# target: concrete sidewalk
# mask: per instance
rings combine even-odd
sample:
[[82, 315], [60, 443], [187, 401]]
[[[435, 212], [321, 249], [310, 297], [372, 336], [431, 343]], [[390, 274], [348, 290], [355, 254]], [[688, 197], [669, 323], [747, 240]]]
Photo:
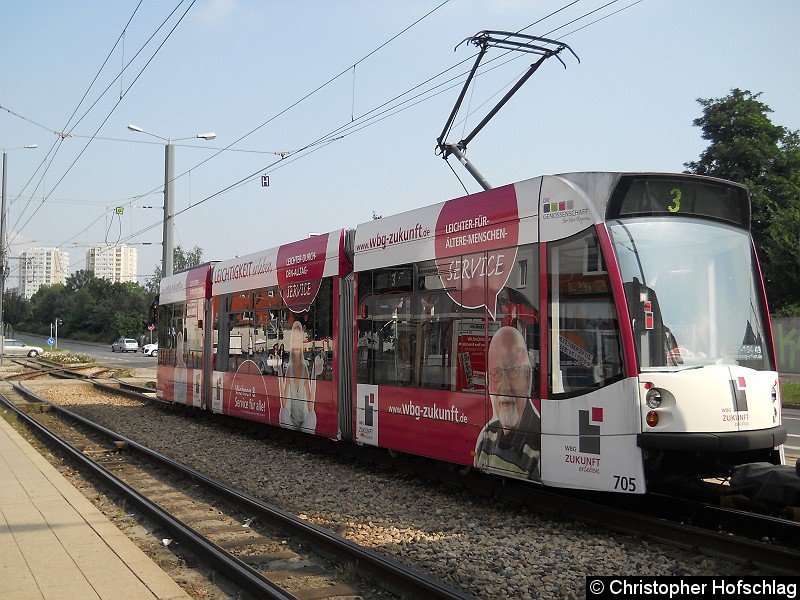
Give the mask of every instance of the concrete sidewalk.
[[99, 599], [116, 600], [167, 599], [190, 598], [182, 589], [96, 508], [2, 418], [0, 418], [0, 597], [4, 599], [25, 600], [31, 599], [76, 600]]

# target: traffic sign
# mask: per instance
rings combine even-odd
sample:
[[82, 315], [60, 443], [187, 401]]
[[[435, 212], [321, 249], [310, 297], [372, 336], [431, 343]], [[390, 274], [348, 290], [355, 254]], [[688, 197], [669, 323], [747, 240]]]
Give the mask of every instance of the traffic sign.
[[156, 327], [152, 324], [149, 324], [148, 326], [148, 330], [153, 331], [155, 328]]
[[54, 346], [55, 343], [55, 339], [51, 337], [47, 340], [47, 342], [49, 346]]

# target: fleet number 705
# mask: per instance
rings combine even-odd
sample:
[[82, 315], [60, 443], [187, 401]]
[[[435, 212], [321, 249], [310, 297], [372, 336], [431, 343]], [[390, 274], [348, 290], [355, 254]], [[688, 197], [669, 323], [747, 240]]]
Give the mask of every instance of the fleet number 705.
[[615, 481], [614, 484], [614, 490], [620, 490], [630, 492], [634, 492], [636, 489], [636, 478], [616, 475], [613, 475]]

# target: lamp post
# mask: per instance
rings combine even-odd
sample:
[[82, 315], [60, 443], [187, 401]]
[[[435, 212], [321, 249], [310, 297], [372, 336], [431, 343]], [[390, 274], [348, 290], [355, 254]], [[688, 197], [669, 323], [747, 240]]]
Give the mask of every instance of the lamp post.
[[30, 144], [21, 147], [6, 149], [3, 150], [2, 168], [2, 187], [0, 190], [1, 197], [0, 208], [0, 366], [3, 366], [5, 331], [3, 308], [3, 299], [5, 290], [6, 262], [6, 207], [7, 185], [7, 155], [9, 150], [22, 149], [32, 149], [37, 148], [37, 144]]
[[164, 210], [162, 264], [162, 277], [173, 275], [173, 228], [172, 223], [174, 208], [174, 146], [172, 142], [195, 138], [207, 140], [213, 140], [217, 136], [214, 132], [179, 138], [168, 138], [153, 133], [133, 124], [128, 124], [128, 130], [146, 134], [166, 141], [165, 154]]

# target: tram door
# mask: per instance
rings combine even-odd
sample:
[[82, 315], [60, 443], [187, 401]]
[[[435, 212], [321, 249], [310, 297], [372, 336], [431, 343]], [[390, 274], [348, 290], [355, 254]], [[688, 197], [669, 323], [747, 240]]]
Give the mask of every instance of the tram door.
[[644, 489], [641, 453], [636, 444], [639, 419], [636, 378], [625, 379], [619, 321], [609, 274], [602, 254], [596, 227], [591, 226], [583, 231], [547, 244], [548, 354], [547, 397], [543, 402], [543, 481], [554, 485], [592, 489], [637, 492]]

